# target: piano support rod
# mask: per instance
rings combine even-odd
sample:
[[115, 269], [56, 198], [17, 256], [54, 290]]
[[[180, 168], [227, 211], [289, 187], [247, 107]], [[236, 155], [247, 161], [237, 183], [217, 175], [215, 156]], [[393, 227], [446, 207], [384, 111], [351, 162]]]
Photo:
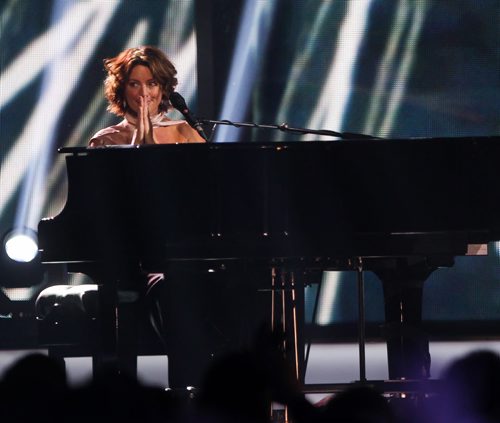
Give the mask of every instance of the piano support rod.
[[294, 354], [294, 363], [296, 379], [300, 382], [300, 368], [299, 357], [298, 330], [297, 307], [296, 285], [295, 280], [295, 276], [292, 271], [290, 276], [291, 288], [291, 296], [293, 323], [292, 321], [293, 329], [293, 340], [294, 344], [293, 348]]
[[276, 269], [274, 266], [271, 271], [271, 330], [274, 331], [275, 329], [275, 305], [276, 277]]
[[365, 347], [365, 298], [364, 281], [363, 266], [362, 259], [358, 257], [357, 277], [358, 299], [358, 332], [359, 354], [359, 359], [360, 379], [361, 383], [366, 381], [366, 370]]

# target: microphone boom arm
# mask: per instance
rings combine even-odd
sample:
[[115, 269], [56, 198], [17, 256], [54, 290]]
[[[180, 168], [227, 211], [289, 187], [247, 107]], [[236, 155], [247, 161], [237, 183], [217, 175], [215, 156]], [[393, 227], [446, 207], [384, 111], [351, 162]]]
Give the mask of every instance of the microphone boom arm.
[[362, 134], [347, 132], [337, 132], [330, 130], [317, 130], [305, 128], [299, 128], [291, 127], [286, 123], [282, 123], [281, 125], [261, 124], [250, 122], [234, 122], [227, 120], [221, 120], [199, 119], [201, 123], [213, 125], [218, 125], [220, 124], [233, 126], [237, 128], [243, 127], [265, 129], [273, 129], [285, 132], [304, 134], [312, 134], [335, 137], [345, 139], [381, 139], [378, 137]]

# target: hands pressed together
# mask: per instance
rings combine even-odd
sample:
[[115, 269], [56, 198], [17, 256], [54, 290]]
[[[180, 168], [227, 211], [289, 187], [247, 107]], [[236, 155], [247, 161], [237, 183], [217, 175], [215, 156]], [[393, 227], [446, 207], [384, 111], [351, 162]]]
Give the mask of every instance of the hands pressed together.
[[148, 104], [147, 100], [142, 96], [140, 98], [140, 104], [139, 111], [137, 119], [137, 128], [132, 141], [132, 145], [150, 144], [154, 144], [155, 140], [153, 130], [153, 126], [151, 122]]

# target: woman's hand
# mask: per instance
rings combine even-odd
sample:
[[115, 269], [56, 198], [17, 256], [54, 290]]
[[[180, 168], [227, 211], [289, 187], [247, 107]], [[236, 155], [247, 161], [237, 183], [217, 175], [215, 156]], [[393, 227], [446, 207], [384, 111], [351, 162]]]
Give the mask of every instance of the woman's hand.
[[142, 95], [140, 98], [139, 116], [138, 114], [137, 129], [132, 144], [136, 145], [141, 144], [155, 144], [153, 129], [149, 113], [149, 108], [146, 100]]

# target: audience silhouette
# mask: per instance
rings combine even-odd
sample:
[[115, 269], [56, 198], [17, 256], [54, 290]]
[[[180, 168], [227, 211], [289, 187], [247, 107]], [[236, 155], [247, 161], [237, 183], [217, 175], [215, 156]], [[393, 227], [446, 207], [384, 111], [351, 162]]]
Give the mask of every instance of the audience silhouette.
[[280, 347], [279, 336], [261, 333], [254, 347], [232, 352], [214, 360], [199, 387], [194, 390], [170, 390], [141, 383], [134, 377], [120, 374], [111, 366], [88, 383], [74, 387], [68, 385], [64, 364], [41, 353], [31, 353], [18, 360], [6, 370], [0, 384], [0, 421], [5, 422], [100, 422], [225, 423], [272, 423], [272, 404], [279, 403], [285, 406], [292, 423], [397, 423], [401, 422], [472, 423], [491, 423], [500, 421], [500, 356], [492, 351], [476, 351], [452, 362], [443, 375], [438, 395], [422, 404], [418, 413], [413, 403], [407, 402], [406, 414], [400, 409], [396, 410], [390, 400], [371, 386], [355, 384], [317, 404], [312, 404], [302, 392], [293, 372]]
[[395, 416], [388, 401], [376, 389], [369, 386], [353, 386], [352, 388], [348, 388], [344, 391], [332, 397], [323, 407], [318, 421], [326, 423], [334, 422], [357, 423], [395, 423]]
[[60, 414], [61, 405], [64, 404], [68, 391], [65, 369], [63, 364], [40, 353], [33, 353], [21, 358], [6, 370], [0, 385], [0, 422], [29, 422], [33, 421], [44, 422], [55, 422], [62, 421]]
[[458, 359], [451, 363], [442, 376], [442, 391], [438, 399], [429, 406], [428, 414], [434, 416], [434, 421], [441, 423], [487, 423], [500, 422], [500, 357], [497, 353], [487, 350], [477, 350]]

